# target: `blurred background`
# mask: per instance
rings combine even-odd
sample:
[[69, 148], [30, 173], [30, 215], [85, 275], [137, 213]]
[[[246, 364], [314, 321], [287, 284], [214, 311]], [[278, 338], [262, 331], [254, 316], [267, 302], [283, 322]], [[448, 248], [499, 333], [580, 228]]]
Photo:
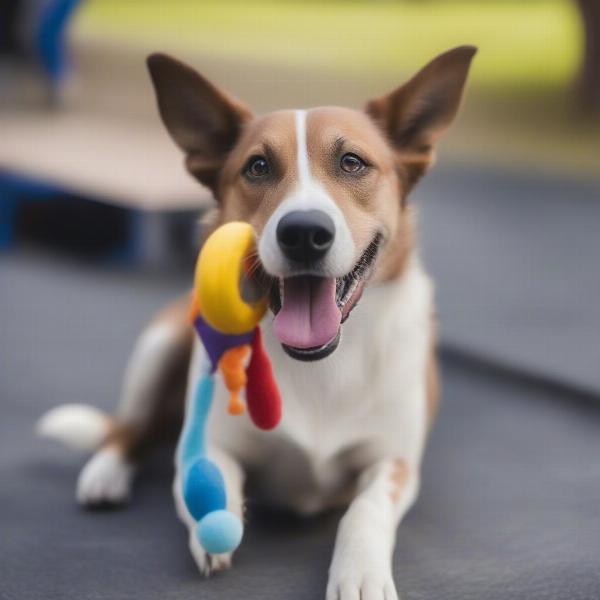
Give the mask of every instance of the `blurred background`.
[[[0, 0], [0, 401], [7, 417], [0, 419], [1, 473], [11, 484], [0, 492], [0, 506], [15, 506], [50, 466], [38, 461], [43, 453], [53, 463], [70, 460], [58, 448], [53, 455], [31, 438], [32, 423], [45, 409], [66, 401], [86, 401], [112, 410], [118, 397], [121, 375], [135, 336], [156, 308], [189, 286], [198, 237], [198, 215], [212, 203], [208, 193], [184, 173], [182, 157], [160, 125], [144, 63], [146, 55], [159, 49], [181, 58], [261, 112], [334, 103], [358, 107], [402, 82], [439, 52], [464, 43], [479, 46], [460, 119], [440, 144], [437, 165], [412, 196], [420, 211], [421, 240], [425, 260], [436, 281], [447, 388], [451, 409], [475, 394], [455, 383], [457, 359], [466, 381], [483, 367], [508, 378], [548, 385], [563, 401], [600, 397], [600, 4], [597, 0], [245, 0]], [[524, 395], [523, 404], [507, 401], [507, 424], [527, 423], [521, 438], [557, 429], [552, 439], [563, 439], [561, 473], [537, 464], [549, 491], [558, 485], [600, 481], [586, 457], [592, 447], [569, 445], [582, 430], [563, 414], [554, 422], [555, 401], [537, 399], [526, 419], [520, 411], [531, 400], [529, 391], [506, 390], [506, 394]], [[472, 418], [486, 420], [490, 405], [472, 402], [438, 443], [438, 450]], [[45, 491], [57, 503], [70, 495], [76, 462], [66, 464], [71, 468], [53, 475], [63, 483]], [[581, 516], [576, 505], [559, 504], [569, 528]], [[23, 552], [19, 535], [13, 531], [12, 561]], [[595, 411], [583, 419], [596, 425], [588, 440], [599, 439]], [[573, 463], [591, 468], [577, 480]], [[582, 525], [579, 540], [583, 548], [590, 530]]]
[[[440, 146], [438, 165], [413, 196], [421, 211], [424, 255], [438, 282], [443, 341], [480, 355], [592, 390], [600, 389], [597, 316], [593, 299], [600, 286], [597, 275], [598, 181], [600, 177], [600, 9], [596, 0], [465, 0], [313, 1], [72, 0], [2, 0], [0, 27], [0, 258], [18, 279], [24, 274], [20, 261], [34, 269], [37, 260], [52, 260], [57, 269], [70, 267], [85, 275], [92, 264], [104, 274], [154, 272], [153, 283], [178, 276], [185, 287], [198, 241], [197, 215], [211, 203], [210, 196], [184, 173], [181, 156], [160, 125], [143, 59], [157, 49], [180, 57], [261, 112], [279, 108], [333, 104], [361, 107], [367, 99], [397, 86], [436, 54], [465, 42], [479, 46], [460, 118]], [[577, 347], [581, 360], [564, 361], [564, 348]]]

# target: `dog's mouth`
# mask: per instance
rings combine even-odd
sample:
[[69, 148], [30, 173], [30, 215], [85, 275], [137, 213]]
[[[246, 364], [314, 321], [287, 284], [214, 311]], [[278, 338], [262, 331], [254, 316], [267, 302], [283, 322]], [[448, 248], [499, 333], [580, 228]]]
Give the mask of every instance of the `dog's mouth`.
[[337, 348], [340, 338], [341, 325], [347, 318], [360, 299], [366, 283], [371, 275], [376, 257], [383, 237], [378, 232], [351, 271], [344, 276], [338, 278], [313, 275], [303, 275], [275, 279], [271, 287], [270, 306], [275, 315], [274, 330], [276, 335], [286, 353], [296, 359], [306, 361], [319, 360], [329, 355]]

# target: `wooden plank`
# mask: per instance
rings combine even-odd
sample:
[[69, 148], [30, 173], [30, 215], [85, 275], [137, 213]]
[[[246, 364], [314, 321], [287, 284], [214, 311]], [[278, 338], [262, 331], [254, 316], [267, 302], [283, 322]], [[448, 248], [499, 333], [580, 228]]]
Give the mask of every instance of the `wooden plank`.
[[152, 124], [123, 117], [69, 110], [66, 111], [10, 112], [0, 113], [0, 168], [52, 184], [71, 192], [142, 210], [174, 210], [207, 207], [212, 202], [210, 193], [185, 172], [182, 155], [158, 123]]

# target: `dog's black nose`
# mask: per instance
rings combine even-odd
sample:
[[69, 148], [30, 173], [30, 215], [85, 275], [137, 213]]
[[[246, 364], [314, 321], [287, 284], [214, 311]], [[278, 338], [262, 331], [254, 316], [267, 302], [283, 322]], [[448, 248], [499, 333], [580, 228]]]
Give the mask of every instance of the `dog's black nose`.
[[325, 212], [318, 210], [309, 210], [305, 211], [293, 211], [282, 217], [277, 226], [277, 241], [284, 255], [291, 260], [298, 262], [310, 263], [322, 258], [333, 244], [335, 233], [335, 226], [331, 217]]

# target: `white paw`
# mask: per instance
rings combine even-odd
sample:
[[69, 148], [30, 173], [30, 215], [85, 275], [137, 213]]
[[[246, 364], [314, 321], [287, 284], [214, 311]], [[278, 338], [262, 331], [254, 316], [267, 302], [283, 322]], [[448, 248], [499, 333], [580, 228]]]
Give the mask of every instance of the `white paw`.
[[330, 570], [326, 596], [327, 600], [399, 600], [392, 576], [390, 557], [386, 548], [386, 543], [375, 535], [373, 530], [362, 531], [357, 526], [349, 531], [340, 531], [336, 545]]
[[82, 505], [89, 506], [104, 504], [121, 504], [129, 500], [134, 471], [134, 467], [126, 461], [118, 450], [112, 447], [106, 447], [97, 452], [86, 464], [79, 475], [76, 492], [77, 501]]
[[232, 553], [218, 554], [209, 554], [202, 548], [197, 538], [196, 529], [194, 528], [190, 530], [189, 543], [190, 551], [199, 570], [203, 575], [208, 577], [212, 573], [225, 570], [231, 567], [232, 563]]
[[340, 578], [331, 575], [329, 580], [326, 599], [329, 600], [398, 600], [398, 595], [391, 575], [386, 575], [379, 573], [360, 572], [362, 571]]

